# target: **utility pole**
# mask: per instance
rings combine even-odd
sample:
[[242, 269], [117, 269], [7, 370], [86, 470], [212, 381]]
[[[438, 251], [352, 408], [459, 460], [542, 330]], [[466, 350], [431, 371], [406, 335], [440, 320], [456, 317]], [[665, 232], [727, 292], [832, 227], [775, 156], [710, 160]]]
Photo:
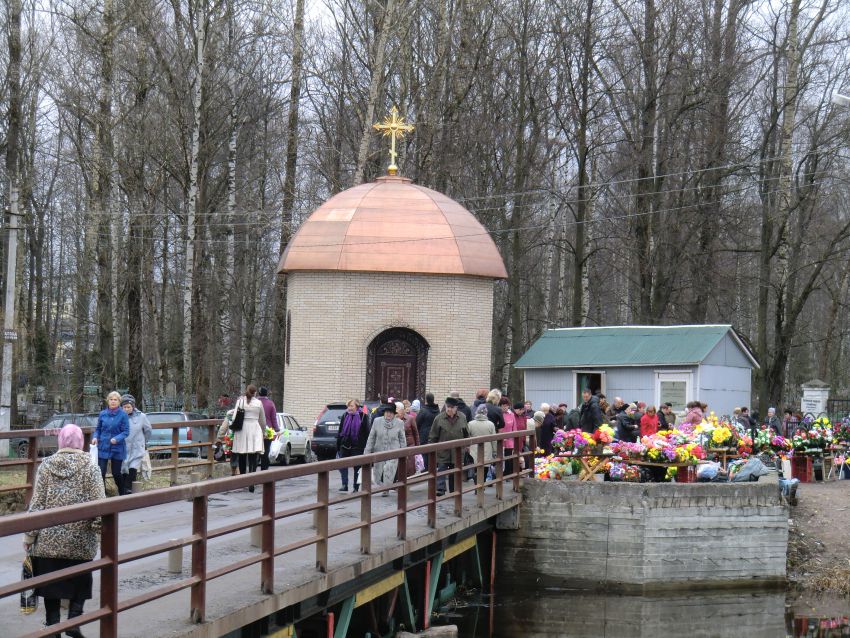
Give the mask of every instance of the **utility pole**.
[[[7, 263], [5, 286], [4, 321], [4, 336], [2, 374], [2, 388], [0, 388], [0, 432], [7, 432], [11, 430], [12, 399], [13, 350], [14, 342], [17, 338], [15, 327], [15, 284], [17, 260], [18, 220], [18, 187], [16, 181], [12, 178], [10, 190], [9, 211]], [[9, 439], [2, 439], [0, 443], [0, 458], [8, 457], [9, 452]]]
[[[12, 398], [13, 347], [17, 336], [15, 329], [15, 302], [19, 208], [18, 159], [18, 146], [20, 134], [21, 112], [20, 81], [21, 37], [21, 0], [10, 0], [8, 8], [8, 37], [9, 51], [7, 80], [9, 100], [6, 158], [6, 169], [9, 181], [9, 210], [7, 260], [5, 288], [2, 382], [0, 390], [0, 432], [7, 432], [11, 430]], [[0, 459], [9, 455], [9, 440], [0, 440]]]

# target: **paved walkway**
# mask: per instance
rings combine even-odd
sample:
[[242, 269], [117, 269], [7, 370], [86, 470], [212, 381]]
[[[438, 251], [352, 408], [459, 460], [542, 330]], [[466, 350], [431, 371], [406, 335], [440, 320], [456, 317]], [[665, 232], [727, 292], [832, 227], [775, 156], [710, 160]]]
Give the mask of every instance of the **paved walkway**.
[[[328, 573], [322, 574], [315, 569], [315, 547], [311, 546], [276, 558], [274, 595], [263, 595], [259, 589], [259, 565], [252, 566], [210, 582], [207, 587], [207, 621], [200, 626], [189, 622], [189, 591], [185, 590], [120, 614], [119, 633], [120, 637], [146, 636], [218, 636], [342, 583], [493, 516], [518, 504], [521, 497], [505, 485], [505, 500], [497, 500], [492, 486], [485, 491], [485, 508], [476, 507], [474, 494], [465, 495], [462, 517], [453, 516], [451, 502], [444, 502], [438, 508], [437, 529], [428, 528], [425, 507], [408, 514], [407, 541], [396, 539], [396, 524], [394, 518], [372, 526], [372, 554], [362, 555], [359, 551], [359, 530], [329, 540]], [[133, 511], [121, 514], [119, 550], [123, 553], [191, 534], [192, 504], [188, 502], [177, 502], [154, 508]], [[119, 566], [119, 600], [127, 600], [152, 588], [188, 576], [190, 551], [184, 549], [184, 574], [168, 574], [166, 553]], [[259, 489], [253, 494], [243, 491], [219, 494], [209, 498], [209, 529], [259, 515], [261, 496]], [[208, 571], [257, 553], [259, 549], [250, 545], [249, 530], [208, 541]], [[0, 631], [3, 636], [19, 636], [39, 629], [43, 620], [43, 607], [31, 616], [21, 616], [16, 596], [0, 600], [0, 627], [15, 629], [10, 633]], [[280, 481], [276, 487], [277, 510], [315, 502], [315, 476]], [[21, 538], [0, 538], [0, 583], [8, 583], [20, 578]], [[281, 520], [276, 523], [276, 546], [314, 535], [312, 514]], [[359, 500], [331, 506], [329, 520], [332, 529], [358, 522], [360, 517]], [[396, 507], [394, 494], [388, 498], [372, 497], [372, 516], [376, 517]], [[410, 489], [409, 503], [426, 499], [426, 485], [422, 484]], [[98, 604], [99, 578], [95, 572], [95, 599], [87, 604], [88, 611]], [[95, 622], [82, 628], [87, 637], [99, 636]], [[338, 486], [338, 477], [331, 478], [332, 490]]]

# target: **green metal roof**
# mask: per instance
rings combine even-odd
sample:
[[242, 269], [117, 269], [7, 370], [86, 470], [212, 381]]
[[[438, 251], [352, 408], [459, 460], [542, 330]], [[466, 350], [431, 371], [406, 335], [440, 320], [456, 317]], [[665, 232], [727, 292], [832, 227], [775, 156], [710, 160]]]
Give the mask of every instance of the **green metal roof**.
[[545, 332], [515, 364], [516, 368], [583, 367], [641, 366], [646, 365], [696, 365], [703, 361], [727, 333], [731, 332], [734, 340], [756, 367], [757, 362], [729, 325], [687, 325], [683, 326], [632, 326], [552, 329]]

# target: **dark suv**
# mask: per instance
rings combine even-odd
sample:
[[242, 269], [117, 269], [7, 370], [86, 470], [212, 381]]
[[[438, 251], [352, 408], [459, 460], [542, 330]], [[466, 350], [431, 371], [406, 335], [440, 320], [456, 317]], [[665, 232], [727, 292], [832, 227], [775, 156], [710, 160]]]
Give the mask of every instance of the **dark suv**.
[[326, 460], [335, 458], [337, 451], [337, 445], [336, 441], [340, 422], [340, 418], [347, 408], [345, 402], [334, 402], [326, 405], [322, 410], [316, 420], [311, 442], [311, 449], [319, 460]]
[[[64, 413], [52, 416], [44, 423], [33, 429], [52, 430], [58, 432], [65, 425], [73, 423], [81, 427], [93, 427], [97, 426], [98, 413], [83, 414], [77, 413]], [[57, 451], [58, 447], [57, 435], [48, 435], [38, 438], [38, 452], [40, 456], [47, 456]], [[10, 451], [19, 458], [27, 458], [29, 451], [29, 439], [25, 437], [18, 437], [10, 439]]]

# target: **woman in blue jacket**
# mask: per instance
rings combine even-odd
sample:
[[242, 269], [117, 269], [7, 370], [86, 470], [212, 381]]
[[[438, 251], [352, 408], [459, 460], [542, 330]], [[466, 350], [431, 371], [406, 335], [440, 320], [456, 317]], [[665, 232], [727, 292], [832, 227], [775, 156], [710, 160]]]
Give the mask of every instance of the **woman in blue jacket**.
[[127, 455], [125, 440], [129, 434], [129, 422], [127, 414], [120, 407], [121, 395], [113, 390], [107, 397], [107, 408], [100, 413], [94, 435], [91, 441], [91, 445], [96, 445], [98, 450], [98, 457], [101, 474], [105, 482], [107, 465], [111, 460], [111, 471], [120, 496], [125, 494], [125, 487], [121, 472], [122, 465]]

